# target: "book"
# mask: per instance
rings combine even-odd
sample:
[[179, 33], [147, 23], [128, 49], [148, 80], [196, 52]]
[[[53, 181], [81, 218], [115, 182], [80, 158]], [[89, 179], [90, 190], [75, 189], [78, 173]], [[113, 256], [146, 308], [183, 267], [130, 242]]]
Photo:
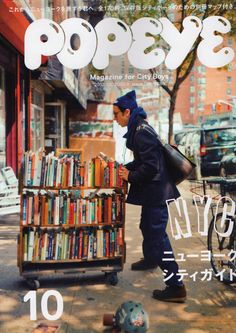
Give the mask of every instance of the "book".
[[94, 186], [100, 187], [102, 185], [101, 172], [101, 159], [99, 157], [95, 157], [93, 161], [94, 165]]

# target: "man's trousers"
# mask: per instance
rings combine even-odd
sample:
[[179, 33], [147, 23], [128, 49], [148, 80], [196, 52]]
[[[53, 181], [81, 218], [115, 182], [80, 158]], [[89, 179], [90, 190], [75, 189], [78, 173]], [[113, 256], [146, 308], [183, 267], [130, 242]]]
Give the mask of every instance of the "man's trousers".
[[[142, 243], [144, 259], [148, 262], [152, 264], [156, 264], [162, 269], [164, 276], [164, 280], [167, 285], [172, 286], [178, 285], [180, 286], [183, 284], [178, 275], [178, 265], [174, 259], [174, 255], [168, 236], [166, 232], [166, 228], [168, 220], [168, 210], [166, 206], [152, 207], [142, 206], [140, 228], [142, 232], [143, 238], [143, 245]], [[169, 259], [168, 261], [162, 260], [164, 259]]]

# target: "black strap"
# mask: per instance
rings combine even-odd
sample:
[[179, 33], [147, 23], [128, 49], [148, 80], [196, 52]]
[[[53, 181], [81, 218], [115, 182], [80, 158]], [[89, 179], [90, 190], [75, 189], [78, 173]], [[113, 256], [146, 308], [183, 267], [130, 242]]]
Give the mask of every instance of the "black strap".
[[161, 146], [165, 146], [164, 145], [161, 140], [159, 136], [153, 128], [148, 124], [142, 123], [144, 124], [139, 125], [136, 130], [137, 131], [141, 130], [142, 129], [146, 130], [151, 134], [155, 136], [158, 140], [160, 142]]
[[147, 131], [155, 136], [157, 136], [157, 134], [153, 128], [148, 124], [144, 124], [144, 123], [140, 125], [139, 125], [136, 130], [138, 131], [142, 129], [146, 129]]

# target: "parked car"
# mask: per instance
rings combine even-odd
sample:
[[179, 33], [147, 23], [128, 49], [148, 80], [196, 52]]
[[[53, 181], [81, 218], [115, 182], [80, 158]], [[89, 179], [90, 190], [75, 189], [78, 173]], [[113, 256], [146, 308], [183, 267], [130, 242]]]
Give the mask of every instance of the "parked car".
[[236, 145], [236, 126], [228, 126], [226, 127], [218, 127], [200, 128], [190, 129], [182, 131], [183, 136], [180, 132], [176, 133], [177, 138], [178, 142], [176, 143], [181, 152], [184, 154], [197, 165], [195, 171], [194, 178], [199, 179], [202, 177], [214, 175], [220, 175], [221, 163], [222, 158], [226, 155], [232, 154], [234, 149]]
[[226, 177], [230, 175], [235, 175], [236, 178], [236, 148], [234, 148], [234, 154], [230, 155], [227, 155], [222, 158], [220, 166], [220, 174], [222, 177]]

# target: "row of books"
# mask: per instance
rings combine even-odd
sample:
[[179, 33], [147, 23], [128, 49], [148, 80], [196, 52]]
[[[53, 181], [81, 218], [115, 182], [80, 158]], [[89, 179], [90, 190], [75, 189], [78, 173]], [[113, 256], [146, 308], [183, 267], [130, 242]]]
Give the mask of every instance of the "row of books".
[[56, 157], [52, 151], [47, 156], [42, 148], [35, 152], [29, 151], [24, 154], [23, 173], [23, 182], [24, 186], [57, 187], [77, 187], [81, 186], [88, 187], [122, 187], [123, 183], [121, 178], [119, 176], [119, 171], [122, 165], [112, 159], [108, 159], [105, 155], [101, 153], [90, 161], [86, 162], [82, 162], [80, 159], [80, 155], [67, 155], [60, 157]]
[[123, 243], [123, 239], [122, 228], [76, 228], [71, 228], [64, 230], [62, 229], [58, 231], [54, 229], [43, 229], [38, 227], [36, 228], [30, 228], [24, 229], [23, 237], [24, 251], [23, 257], [25, 261], [29, 261], [33, 262], [38, 261], [53, 260], [57, 261], [58, 260], [79, 259], [83, 260], [118, 257], [122, 255]]
[[43, 194], [39, 191], [26, 191], [22, 196], [22, 225], [29, 225], [43, 226], [52, 225], [70, 225], [93, 224], [110, 224], [122, 222], [123, 214], [123, 194], [119, 194], [115, 192], [108, 194], [103, 193], [99, 195], [97, 194], [92, 197], [82, 197], [71, 192], [67, 191], [60, 191], [56, 192], [48, 191]]

